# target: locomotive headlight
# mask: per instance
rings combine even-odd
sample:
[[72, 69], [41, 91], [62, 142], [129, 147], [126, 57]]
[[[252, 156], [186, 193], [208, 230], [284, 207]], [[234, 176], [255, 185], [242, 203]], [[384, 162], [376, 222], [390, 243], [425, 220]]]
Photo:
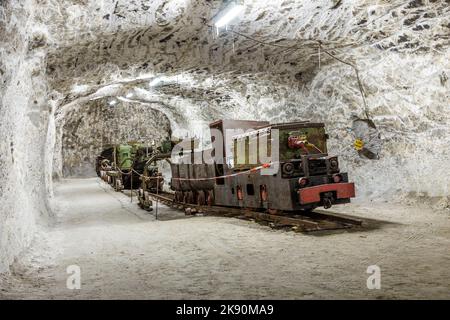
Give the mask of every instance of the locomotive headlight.
[[284, 163], [282, 166], [282, 172], [287, 175], [290, 175], [294, 173], [294, 164], [289, 162], [288, 163]]
[[298, 181], [298, 182], [300, 186], [300, 187], [304, 187], [305, 186], [309, 183], [309, 179], [305, 178], [300, 178]]
[[342, 176], [340, 174], [337, 174], [333, 175], [333, 181], [336, 183], [338, 183], [342, 181]]
[[334, 158], [330, 160], [330, 166], [333, 168], [338, 168], [338, 160], [335, 158]]

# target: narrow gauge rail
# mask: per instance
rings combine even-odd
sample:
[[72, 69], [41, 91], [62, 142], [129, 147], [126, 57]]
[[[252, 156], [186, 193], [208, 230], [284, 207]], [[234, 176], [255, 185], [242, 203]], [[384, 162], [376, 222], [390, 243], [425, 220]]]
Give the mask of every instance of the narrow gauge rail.
[[315, 211], [307, 213], [300, 212], [293, 216], [291, 211], [289, 215], [285, 215], [281, 212], [277, 214], [273, 214], [265, 212], [255, 211], [250, 209], [216, 206], [201, 205], [191, 204], [175, 201], [174, 194], [166, 192], [154, 193], [149, 192], [148, 195], [152, 200], [173, 208], [184, 211], [188, 215], [199, 213], [206, 215], [215, 216], [232, 217], [244, 219], [253, 219], [257, 222], [266, 222], [275, 228], [291, 228], [295, 231], [302, 232], [322, 231], [329, 230], [348, 229], [362, 226], [363, 221], [355, 218], [341, 215], [336, 213], [326, 212], [319, 212]]

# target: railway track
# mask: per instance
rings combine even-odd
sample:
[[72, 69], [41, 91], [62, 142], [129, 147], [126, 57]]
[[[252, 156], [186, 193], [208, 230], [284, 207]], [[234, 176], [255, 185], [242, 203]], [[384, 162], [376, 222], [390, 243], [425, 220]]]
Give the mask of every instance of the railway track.
[[212, 216], [233, 217], [267, 223], [271, 228], [290, 228], [294, 231], [303, 232], [330, 230], [348, 229], [362, 226], [362, 220], [361, 220], [335, 213], [327, 212], [320, 210], [307, 213], [287, 214], [274, 214], [238, 208], [215, 206], [200, 205], [183, 203], [175, 201], [172, 193], [162, 192], [158, 194], [152, 193], [148, 193], [149, 197], [154, 201], [179, 210], [184, 210], [186, 214], [191, 215], [196, 214], [200, 214]]

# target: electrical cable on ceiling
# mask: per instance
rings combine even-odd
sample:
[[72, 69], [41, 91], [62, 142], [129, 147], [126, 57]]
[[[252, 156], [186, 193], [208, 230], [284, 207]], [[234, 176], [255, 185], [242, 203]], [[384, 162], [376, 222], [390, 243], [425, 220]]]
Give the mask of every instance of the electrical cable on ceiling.
[[318, 52], [318, 56], [319, 70], [321, 69], [321, 43], [319, 43]]
[[[347, 65], [353, 68], [355, 72], [356, 77], [359, 91], [360, 91], [364, 106], [364, 113], [368, 121], [370, 119], [368, 109], [364, 88], [361, 81], [358, 68], [353, 64], [338, 57], [331, 53], [323, 47], [323, 43], [321, 40], [305, 39], [300, 39], [301, 41], [308, 42], [314, 42], [309, 45], [313, 46], [315, 42], [318, 46], [319, 54], [319, 69], [321, 63], [320, 59], [320, 55], [321, 51], [337, 61]], [[243, 34], [230, 29], [227, 31], [262, 45], [277, 47], [287, 49], [285, 50], [296, 49], [302, 48], [298, 45], [286, 46], [273, 43], [265, 42]], [[338, 48], [336, 47], [331, 49], [334, 50]]]

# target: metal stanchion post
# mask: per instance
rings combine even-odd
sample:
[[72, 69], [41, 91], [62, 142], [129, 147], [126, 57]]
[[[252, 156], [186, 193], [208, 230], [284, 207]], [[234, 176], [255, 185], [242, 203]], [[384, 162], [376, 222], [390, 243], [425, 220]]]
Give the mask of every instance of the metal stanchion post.
[[[156, 202], [155, 214], [155, 218], [157, 221], [158, 217], [158, 207], [159, 199], [158, 196]], [[159, 177], [157, 174], [157, 191], [156, 189], [157, 197], [159, 194]]]

